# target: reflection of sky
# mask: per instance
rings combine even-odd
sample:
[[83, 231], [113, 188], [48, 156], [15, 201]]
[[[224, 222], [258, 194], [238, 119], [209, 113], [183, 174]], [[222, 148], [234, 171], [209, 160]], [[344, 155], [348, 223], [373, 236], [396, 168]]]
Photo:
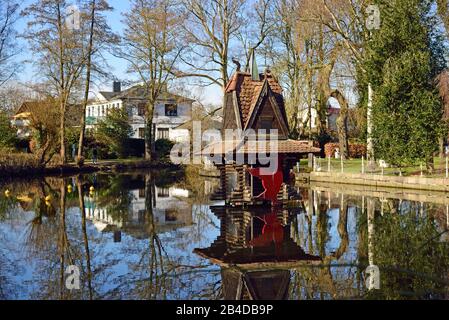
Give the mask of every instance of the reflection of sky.
[[[141, 298], [134, 295], [132, 286], [140, 280], [148, 278], [150, 246], [148, 239], [140, 240], [122, 232], [121, 243], [114, 243], [113, 233], [100, 233], [91, 222], [87, 220], [87, 229], [89, 240], [92, 268], [94, 275], [93, 286], [99, 297], [108, 298]], [[42, 270], [48, 269], [50, 265], [58, 265], [57, 255], [51, 258], [45, 255], [40, 257], [30, 254], [26, 244], [27, 235], [30, 225], [27, 223], [33, 219], [34, 213], [17, 212], [12, 219], [0, 223], [1, 242], [0, 246], [1, 272], [6, 281], [1, 287], [7, 286], [3, 290], [12, 290], [5, 296], [9, 299], [26, 299], [39, 296], [40, 284], [46, 275], [41, 274]], [[207, 265], [207, 262], [192, 253], [193, 249], [200, 246], [206, 246], [218, 236], [219, 230], [209, 223], [204, 223], [203, 219], [211, 219], [215, 225], [219, 225], [218, 220], [208, 211], [199, 213], [199, 210], [193, 210], [193, 225], [159, 234], [160, 240], [170, 262], [181, 265], [190, 266]], [[190, 289], [185, 291], [174, 288], [168, 291], [166, 298], [171, 299], [191, 299], [210, 283], [218, 282], [215, 278], [216, 273], [210, 275], [206, 274], [193, 278], [191, 273], [174, 280], [180, 283], [189, 283]], [[84, 244], [82, 240], [80, 212], [78, 208], [74, 208], [67, 211], [67, 223], [70, 245], [84, 253]], [[52, 281], [57, 282], [59, 273], [54, 271]], [[82, 275], [87, 264], [83, 261]], [[207, 270], [216, 269], [210, 266]]]
[[[96, 298], [109, 299], [144, 299], [148, 298], [169, 299], [205, 299], [216, 296], [216, 284], [221, 282], [220, 270], [218, 266], [210, 265], [208, 261], [192, 253], [195, 248], [207, 248], [219, 235], [219, 220], [206, 205], [192, 205], [192, 224], [183, 227], [173, 226], [158, 234], [164, 253], [164, 272], [167, 272], [167, 280], [155, 297], [148, 294], [155, 285], [150, 283], [151, 245], [150, 239], [139, 239], [123, 230], [120, 243], [115, 243], [113, 232], [100, 232], [91, 221], [87, 220], [87, 226], [93, 275], [93, 286]], [[46, 245], [44, 249], [32, 250], [33, 246], [29, 243], [30, 223], [35, 214], [18, 209], [8, 213], [6, 219], [0, 222], [0, 298], [15, 299], [58, 299], [59, 257], [55, 241], [59, 235], [45, 233], [48, 229], [42, 230]], [[353, 280], [355, 267], [340, 266], [342, 264], [358, 264], [358, 234], [357, 227], [361, 211], [352, 202], [348, 206], [347, 227], [349, 239], [347, 250], [338, 261], [332, 260], [331, 274], [334, 282], [351, 287], [357, 283]], [[66, 221], [69, 240], [75, 264], [80, 266], [83, 280], [86, 272], [86, 264], [80, 212], [78, 208], [69, 208]], [[312, 238], [309, 240], [306, 215], [300, 214], [297, 221], [299, 231], [298, 242], [308, 254], [320, 255], [317, 241], [317, 216], [312, 216]], [[327, 209], [327, 231], [328, 236], [325, 246], [325, 255], [330, 256], [337, 251], [341, 243], [341, 238], [338, 230], [339, 208]], [[403, 201], [400, 211], [415, 210], [420, 204]], [[51, 224], [45, 217], [42, 225], [47, 227], [56, 225], [53, 231], [57, 230], [59, 214]], [[86, 283], [82, 281], [82, 297], [87, 298]], [[313, 298], [332, 298], [329, 294], [324, 292], [322, 297], [315, 292]], [[305, 295], [305, 289], [300, 287], [298, 291]], [[379, 214], [380, 201], [375, 205]], [[172, 271], [173, 266], [179, 267]]]

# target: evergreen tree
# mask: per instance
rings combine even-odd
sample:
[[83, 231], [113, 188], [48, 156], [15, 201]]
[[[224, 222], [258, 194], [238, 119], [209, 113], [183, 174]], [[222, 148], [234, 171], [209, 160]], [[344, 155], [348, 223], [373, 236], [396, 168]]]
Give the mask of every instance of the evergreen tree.
[[9, 118], [5, 112], [1, 111], [0, 112], [0, 149], [3, 148], [14, 148], [18, 139], [17, 138], [17, 134], [16, 130], [12, 127]]
[[407, 165], [422, 162], [430, 163], [434, 152], [438, 150], [438, 140], [442, 133], [442, 104], [435, 86], [435, 78], [445, 66], [443, 41], [441, 36], [438, 32], [436, 16], [432, 9], [433, 0], [379, 0], [374, 2], [379, 6], [381, 14], [381, 25], [380, 29], [372, 31], [371, 38], [367, 46], [367, 54], [363, 66], [366, 72], [363, 78], [371, 83], [374, 90], [373, 113], [373, 135], [376, 158], [385, 160], [391, 164], [401, 167]]
[[133, 132], [132, 126], [129, 123], [129, 117], [127, 112], [123, 109], [111, 109], [108, 113], [105, 119], [100, 121], [98, 125], [97, 129], [95, 133], [95, 137], [97, 141], [108, 146], [109, 152], [116, 154], [119, 157], [126, 157], [128, 149], [127, 143], [129, 139]]

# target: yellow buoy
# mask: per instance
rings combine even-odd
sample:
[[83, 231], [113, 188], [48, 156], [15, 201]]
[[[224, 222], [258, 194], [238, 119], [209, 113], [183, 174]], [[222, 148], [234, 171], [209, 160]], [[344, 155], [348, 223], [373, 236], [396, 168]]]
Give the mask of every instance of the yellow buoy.
[[17, 200], [21, 202], [25, 202], [29, 203], [33, 201], [34, 200], [29, 197], [30, 196], [24, 195], [19, 195], [21, 196], [17, 196]]
[[49, 195], [45, 197], [45, 201], [48, 202], [50, 202], [52, 200], [52, 196], [50, 195]]
[[90, 192], [94, 192], [95, 190], [94, 186], [91, 186], [90, 188]]
[[11, 193], [9, 190], [6, 190], [4, 193], [6, 197], [10, 197]]
[[67, 189], [70, 194], [73, 190], [72, 186], [70, 185], [68, 185]]

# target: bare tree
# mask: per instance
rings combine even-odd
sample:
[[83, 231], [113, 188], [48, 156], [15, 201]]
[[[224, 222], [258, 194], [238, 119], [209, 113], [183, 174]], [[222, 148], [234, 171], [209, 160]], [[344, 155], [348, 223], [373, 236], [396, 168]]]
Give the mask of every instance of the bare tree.
[[76, 22], [73, 26], [66, 22], [68, 15], [73, 13], [70, 9], [68, 2], [64, 0], [37, 0], [25, 9], [22, 14], [26, 16], [30, 19], [28, 23], [28, 30], [24, 36], [29, 42], [33, 51], [37, 57], [35, 62], [43, 77], [47, 79], [51, 85], [50, 91], [57, 97], [59, 106], [60, 118], [59, 139], [60, 137], [60, 163], [65, 165], [66, 161], [65, 131], [66, 123], [65, 119], [67, 106], [74, 97], [74, 93], [80, 84], [79, 81], [85, 62], [82, 52], [83, 45], [82, 38], [82, 32], [78, 32]]
[[117, 55], [129, 63], [128, 71], [138, 76], [139, 80], [143, 82], [147, 104], [146, 115], [145, 156], [147, 160], [151, 160], [153, 138], [153, 118], [156, 101], [166, 89], [169, 82], [174, 79], [174, 70], [186, 45], [178, 35], [179, 29], [183, 21], [183, 12], [174, 0], [133, 0], [131, 10], [125, 14], [125, 29]]
[[5, 111], [8, 115], [12, 115], [24, 102], [33, 98], [33, 93], [27, 86], [20, 83], [16, 83], [15, 81], [11, 81], [0, 88], [0, 110]]
[[275, 1], [269, 0], [259, 0], [254, 3], [249, 5], [249, 6], [245, 11], [245, 19], [237, 33], [237, 39], [241, 42], [243, 53], [244, 51], [246, 63], [245, 70], [248, 70], [252, 51], [262, 47], [264, 43], [274, 32], [276, 25], [274, 10], [275, 10]]
[[100, 54], [105, 45], [111, 44], [116, 42], [116, 37], [112, 34], [104, 16], [102, 14], [103, 12], [112, 10], [107, 1], [105, 0], [90, 0], [87, 5], [86, 11], [88, 11], [86, 21], [89, 21], [89, 26], [86, 39], [87, 43], [87, 49], [84, 55], [86, 62], [85, 66], [86, 72], [85, 76], [84, 97], [82, 105], [81, 127], [79, 141], [77, 161], [79, 165], [83, 165], [83, 157], [86, 123], [86, 110], [88, 102], [91, 84], [92, 71], [100, 72], [101, 67], [95, 65], [93, 60]]
[[247, 0], [182, 0], [183, 4], [188, 14], [188, 18], [184, 27], [186, 37], [185, 41], [190, 44], [188, 54], [182, 57], [183, 64], [189, 67], [189, 71], [178, 71], [177, 75], [181, 77], [195, 77], [202, 80], [200, 84], [206, 86], [214, 84], [220, 86], [224, 91], [229, 79], [229, 75], [228, 70], [230, 57], [229, 54], [232, 41], [237, 39], [238, 32], [241, 31], [243, 22], [244, 21], [242, 8]]
[[13, 57], [17, 55], [18, 52], [15, 40], [16, 32], [14, 29], [14, 25], [18, 19], [19, 7], [18, 2], [11, 0], [2, 0], [0, 3], [0, 87], [15, 75], [18, 69], [19, 64], [13, 61]]

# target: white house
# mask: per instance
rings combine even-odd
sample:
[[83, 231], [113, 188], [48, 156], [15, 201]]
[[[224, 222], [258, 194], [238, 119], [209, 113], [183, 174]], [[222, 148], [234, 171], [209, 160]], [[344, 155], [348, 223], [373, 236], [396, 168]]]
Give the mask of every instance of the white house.
[[[329, 104], [327, 114], [327, 128], [332, 131], [337, 131], [337, 119], [340, 113], [340, 108], [330, 105]], [[316, 130], [319, 124], [318, 123], [319, 120], [317, 111], [315, 108], [311, 108], [310, 112], [311, 114], [311, 129]], [[309, 125], [309, 109], [307, 108], [299, 109], [298, 116], [301, 123], [307, 122]]]
[[[130, 123], [134, 131], [132, 138], [140, 139], [144, 139], [145, 135], [145, 117], [147, 102], [144, 85], [135, 85], [128, 89], [121, 91], [121, 82], [114, 82], [113, 92], [99, 92], [97, 99], [89, 104], [86, 109], [86, 117], [87, 129], [94, 128], [98, 121], [105, 117], [112, 108], [124, 108], [128, 111]], [[159, 97], [156, 104], [153, 117], [153, 128], [156, 140], [162, 138], [171, 140], [175, 142], [184, 142], [190, 137], [190, 133], [188, 129], [179, 127], [190, 120], [192, 116], [192, 104], [194, 100], [164, 91]]]

